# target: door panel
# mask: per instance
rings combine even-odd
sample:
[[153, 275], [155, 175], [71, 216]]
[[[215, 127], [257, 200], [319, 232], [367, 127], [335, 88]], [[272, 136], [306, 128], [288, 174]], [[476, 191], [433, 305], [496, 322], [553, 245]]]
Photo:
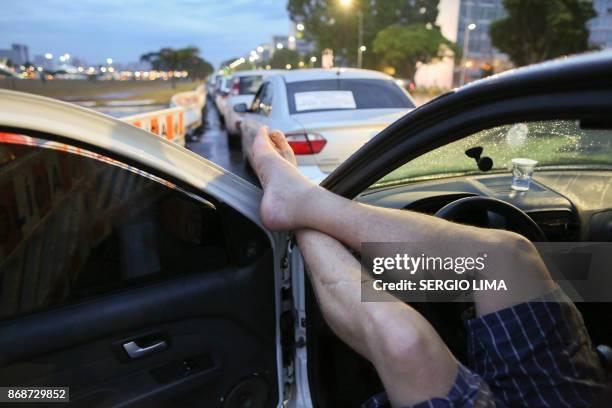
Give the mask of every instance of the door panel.
[[249, 220], [221, 202], [189, 193], [158, 177], [100, 155], [66, 145], [15, 135], [0, 134], [0, 215], [0, 385], [69, 386], [71, 401], [82, 406], [148, 405], [171, 406], [236, 406], [238, 402], [250, 401], [252, 407], [275, 406], [278, 400], [274, 258], [267, 234]]

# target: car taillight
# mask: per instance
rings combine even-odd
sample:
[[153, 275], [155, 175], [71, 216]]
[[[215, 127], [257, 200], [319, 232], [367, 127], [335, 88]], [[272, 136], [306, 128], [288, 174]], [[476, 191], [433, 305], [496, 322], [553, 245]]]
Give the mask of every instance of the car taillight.
[[240, 78], [234, 78], [230, 92], [233, 95], [239, 95], [240, 93]]
[[322, 151], [327, 141], [323, 136], [315, 134], [295, 134], [291, 135], [287, 135], [286, 138], [289, 144], [292, 148], [295, 155], [303, 155], [316, 154]]

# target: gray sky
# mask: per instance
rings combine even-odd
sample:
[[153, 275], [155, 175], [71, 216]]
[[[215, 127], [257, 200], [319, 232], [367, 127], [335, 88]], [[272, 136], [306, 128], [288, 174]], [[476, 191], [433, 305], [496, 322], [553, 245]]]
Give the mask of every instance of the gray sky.
[[8, 48], [11, 43], [22, 43], [30, 46], [30, 58], [48, 52], [58, 55], [66, 53], [86, 59], [89, 64], [99, 63], [110, 57], [116, 61], [124, 63], [137, 61], [142, 53], [156, 50], [164, 46], [177, 47], [192, 45], [198, 46], [202, 52], [202, 56], [216, 66], [225, 59], [245, 54], [261, 43], [269, 42], [273, 34], [288, 34], [289, 20], [284, 0], [69, 0], [40, 0], [34, 1], [0, 0], [0, 48]]

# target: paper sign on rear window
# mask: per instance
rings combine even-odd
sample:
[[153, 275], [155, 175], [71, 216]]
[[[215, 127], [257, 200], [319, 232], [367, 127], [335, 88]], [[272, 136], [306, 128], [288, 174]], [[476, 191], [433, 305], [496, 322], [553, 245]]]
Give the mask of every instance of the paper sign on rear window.
[[356, 109], [356, 103], [352, 91], [313, 91], [311, 92], [299, 92], [294, 94], [295, 104], [295, 108], [297, 112], [305, 111], [318, 110], [349, 109]]

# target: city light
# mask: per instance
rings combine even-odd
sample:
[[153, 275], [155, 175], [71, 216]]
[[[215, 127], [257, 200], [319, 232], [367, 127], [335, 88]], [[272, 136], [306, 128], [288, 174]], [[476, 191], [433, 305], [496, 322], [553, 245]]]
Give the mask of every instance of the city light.
[[238, 59], [229, 64], [229, 68], [233, 69], [245, 62], [247, 60], [243, 57], [242, 57]]
[[46, 53], [44, 56], [45, 58], [49, 60], [53, 59], [53, 55], [50, 53]]
[[316, 56], [312, 56], [310, 59], [311, 64], [312, 63], [316, 63], [317, 62], [317, 58]]
[[367, 49], [368, 48], [364, 45], [361, 45], [360, 47], [360, 51], [365, 52]]
[[67, 61], [71, 58], [70, 54], [69, 53], [65, 53], [64, 56], [64, 60]]
[[304, 61], [299, 61], [298, 66], [301, 68], [303, 68], [305, 65]]
[[292, 67], [292, 65], [290, 64], [286, 64], [285, 68], [288, 70], [290, 70]]
[[466, 67], [469, 68], [473, 66], [473, 61], [466, 61], [465, 64]]
[[296, 29], [299, 31], [304, 31], [305, 28], [303, 24], [302, 23], [298, 23], [296, 26]]
[[473, 30], [475, 30], [477, 26], [475, 25], [477, 24], [472, 23], [470, 24], [469, 24], [467, 28], [472, 31]]
[[262, 46], [258, 46], [257, 48], [257, 52], [262, 53], [263, 53], [264, 49]]
[[296, 40], [294, 36], [289, 36], [288, 39], [288, 41], [292, 43], [296, 41], [294, 40]]
[[284, 45], [283, 44], [279, 42], [279, 43], [276, 44], [276, 48], [279, 49], [279, 50], [284, 48]]
[[113, 59], [111, 58], [107, 58], [106, 61], [107, 64], [110, 65], [113, 63]]

